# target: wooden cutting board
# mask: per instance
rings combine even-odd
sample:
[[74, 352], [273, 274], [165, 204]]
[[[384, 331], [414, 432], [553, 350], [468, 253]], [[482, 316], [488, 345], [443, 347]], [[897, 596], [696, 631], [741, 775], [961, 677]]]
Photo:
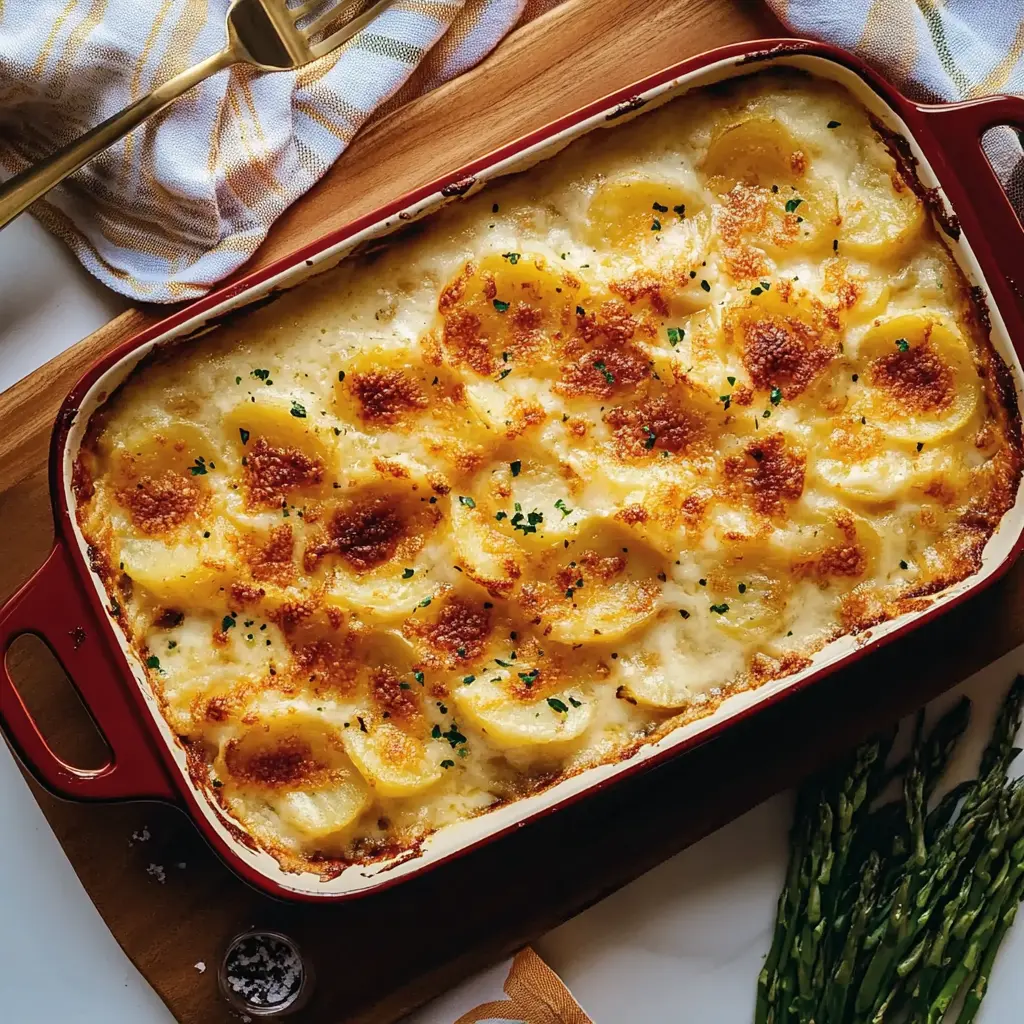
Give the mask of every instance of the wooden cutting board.
[[[217, 995], [214, 968], [230, 935], [250, 926], [277, 927], [296, 938], [314, 961], [319, 986], [303, 1022], [387, 1022], [493, 960], [521, 946], [734, 817], [1024, 640], [1024, 561], [999, 584], [934, 625], [704, 745], [690, 755], [554, 816], [420, 880], [343, 908], [293, 907], [267, 899], [242, 884], [218, 862], [182, 814], [161, 805], [74, 805], [56, 800], [32, 783], [33, 791], [71, 862], [119, 943], [181, 1022], [212, 1024], [236, 1020]], [[250, 267], [263, 265], [392, 198], [532, 129], [686, 56], [740, 39], [785, 34], [758, 0], [571, 0], [515, 33], [478, 69], [395, 112], [366, 131], [318, 186], [280, 219]], [[52, 540], [45, 458], [50, 428], [64, 393], [97, 356], [166, 311], [131, 310], [0, 396], [0, 598], [6, 597], [41, 562]], [[59, 750], [87, 762], [97, 755], [67, 692], [57, 685], [52, 663], [35, 650], [12, 651], [12, 667], [41, 725]], [[201, 974], [192, 966], [201, 960], [211, 968]]]

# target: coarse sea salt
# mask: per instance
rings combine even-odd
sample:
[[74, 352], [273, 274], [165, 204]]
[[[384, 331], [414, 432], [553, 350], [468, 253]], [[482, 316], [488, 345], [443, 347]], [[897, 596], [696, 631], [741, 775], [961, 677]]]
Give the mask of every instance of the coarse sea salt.
[[301, 959], [292, 947], [271, 935], [252, 935], [241, 940], [229, 953], [225, 966], [225, 980], [230, 989], [246, 1003], [254, 1007], [268, 1007], [281, 1006], [291, 1001], [297, 994], [302, 985], [304, 973]]

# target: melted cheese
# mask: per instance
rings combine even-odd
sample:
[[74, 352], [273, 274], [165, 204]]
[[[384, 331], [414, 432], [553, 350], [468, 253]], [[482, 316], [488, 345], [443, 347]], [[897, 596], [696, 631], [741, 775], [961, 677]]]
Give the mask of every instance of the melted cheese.
[[442, 211], [421, 228], [139, 368], [96, 418], [80, 458], [82, 531], [107, 561], [106, 581], [172, 727], [200, 756], [220, 801], [288, 867], [325, 870], [408, 846], [429, 832], [624, 751], [679, 720], [712, 710], [728, 692], [795, 671], [828, 640], [898, 613], [912, 600], [975, 571], [982, 545], [1011, 501], [1021, 467], [993, 383], [994, 357], [955, 265], [861, 109], [836, 85], [771, 74], [680, 99], [623, 127], [593, 133], [543, 165]]

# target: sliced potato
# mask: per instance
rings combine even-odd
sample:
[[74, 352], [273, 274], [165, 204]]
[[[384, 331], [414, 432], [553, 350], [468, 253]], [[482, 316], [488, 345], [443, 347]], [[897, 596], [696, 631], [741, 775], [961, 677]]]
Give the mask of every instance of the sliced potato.
[[605, 182], [599, 186], [590, 200], [587, 213], [587, 242], [596, 248], [611, 248], [616, 251], [627, 250], [637, 252], [667, 238], [689, 218], [693, 218], [704, 206], [704, 202], [697, 192], [678, 183], [635, 177]]
[[552, 336], [568, 328], [573, 321], [580, 283], [575, 277], [551, 265], [540, 253], [491, 253], [474, 264], [470, 264], [442, 291], [439, 307], [443, 318], [442, 347], [448, 362], [454, 366], [467, 368], [480, 376], [496, 376], [511, 360], [514, 365], [528, 365], [536, 375], [552, 354]]
[[370, 802], [370, 792], [357, 774], [353, 773], [329, 789], [309, 791], [293, 790], [266, 797], [268, 803], [283, 821], [301, 833], [306, 839], [316, 840], [341, 832], [353, 824]]
[[716, 131], [700, 166], [710, 185], [716, 191], [727, 192], [737, 184], [760, 185], [767, 186], [795, 181], [802, 177], [806, 166], [806, 159], [790, 130], [778, 119], [767, 114], [752, 113], [743, 115]]
[[564, 549], [555, 549], [540, 573], [547, 579], [532, 590], [536, 611], [547, 621], [552, 639], [565, 644], [604, 643], [621, 638], [651, 619], [658, 612], [662, 583], [659, 576], [663, 559], [643, 542], [630, 535], [625, 527], [613, 521], [595, 519]]
[[121, 542], [120, 559], [124, 572], [134, 583], [143, 587], [158, 601], [186, 607], [193, 604], [224, 604], [226, 590], [236, 577], [235, 552], [226, 529], [219, 525], [210, 530], [211, 536], [205, 539], [197, 529], [192, 537], [166, 540], [146, 537], [128, 536]]
[[467, 576], [495, 596], [509, 596], [515, 588], [522, 573], [523, 554], [519, 546], [506, 532], [502, 532], [493, 516], [485, 516], [482, 510], [456, 501], [451, 506], [452, 538], [459, 563]]
[[842, 222], [837, 231], [842, 253], [868, 258], [890, 257], [899, 254], [922, 230], [926, 221], [923, 204], [894, 168], [887, 169], [861, 161], [852, 169], [849, 189], [844, 189], [844, 198], [840, 208]]
[[439, 780], [443, 772], [437, 760], [432, 757], [425, 743], [387, 721], [372, 724], [366, 732], [361, 729], [350, 728], [344, 732], [345, 748], [356, 767], [368, 784], [380, 797], [404, 797], [423, 791]]
[[693, 694], [684, 671], [678, 666], [666, 667], [659, 656], [653, 652], [644, 651], [637, 654], [619, 658], [617, 664], [617, 674], [628, 694], [643, 706], [661, 710], [670, 710], [684, 707], [691, 702]]
[[240, 402], [224, 416], [224, 425], [235, 445], [239, 457], [248, 454], [259, 439], [263, 439], [272, 448], [284, 450], [297, 449], [311, 458], [318, 458], [329, 464], [334, 442], [332, 429], [319, 424], [318, 411], [305, 403], [313, 401], [307, 396], [290, 397], [273, 394], [257, 395], [258, 402]]
[[107, 455], [114, 469], [114, 478], [120, 487], [130, 486], [143, 477], [158, 478], [168, 472], [192, 477], [196, 483], [204, 483], [203, 477], [207, 476], [206, 465], [216, 460], [220, 453], [203, 428], [186, 420], [166, 423], [152, 423], [114, 445]]
[[539, 698], [524, 694], [506, 681], [496, 682], [478, 678], [472, 685], [461, 687], [455, 691], [454, 699], [462, 714], [497, 746], [503, 748], [552, 744], [577, 740], [586, 729], [593, 715], [593, 705], [579, 688], [570, 688]]
[[979, 378], [965, 340], [952, 323], [928, 313], [914, 312], [886, 319], [869, 328], [860, 340], [856, 354], [861, 386], [855, 394], [852, 411], [881, 428], [888, 437], [907, 442], [931, 442], [960, 430], [974, 414], [980, 395]]
[[343, 831], [354, 823], [371, 801], [370, 789], [353, 766], [338, 731], [313, 713], [289, 707], [262, 716], [263, 729], [250, 729], [237, 738], [223, 741], [214, 768], [225, 787], [227, 799], [251, 800], [257, 796], [305, 840], [319, 840]]

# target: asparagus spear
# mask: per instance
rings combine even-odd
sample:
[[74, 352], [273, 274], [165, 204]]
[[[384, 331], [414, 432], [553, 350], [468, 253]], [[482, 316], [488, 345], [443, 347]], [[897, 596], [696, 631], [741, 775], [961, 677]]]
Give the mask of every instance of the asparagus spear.
[[791, 834], [791, 854], [785, 883], [779, 898], [772, 946], [758, 978], [758, 989], [755, 1013], [755, 1024], [768, 1024], [771, 1019], [777, 1024], [784, 1018], [776, 1012], [780, 984], [779, 967], [788, 960], [790, 947], [796, 934], [798, 916], [802, 900], [800, 881], [804, 856], [810, 841], [811, 821], [802, 809], [803, 797], [802, 793], [798, 799], [794, 824]]
[[[1013, 745], [1024, 707], [1024, 677], [1018, 677], [1003, 704], [976, 779], [953, 789], [929, 813], [927, 808], [969, 718], [969, 703], [961, 700], [926, 736], [919, 716], [911, 753], [895, 770], [884, 767], [892, 738], [859, 749], [844, 773], [832, 774], [802, 790], [793, 831], [792, 855], [779, 905], [772, 947], [758, 980], [756, 1024], [880, 1024], [887, 1021], [940, 1022], [959, 993], [964, 992], [964, 1005], [957, 1024], [973, 1022], [986, 990], [996, 954], [1024, 895], [1024, 781], [1007, 783], [1007, 769], [1018, 752]], [[903, 798], [873, 810], [870, 804], [896, 774], [903, 774]]]
[[996, 925], [981, 960], [974, 980], [964, 999], [963, 1007], [956, 1024], [970, 1024], [974, 1019], [987, 990], [991, 970], [1000, 945], [1007, 931], [1011, 927], [1019, 906], [1024, 899], [1024, 839], [1016, 850], [1018, 878], [1015, 888], [1010, 894], [998, 917]]
[[877, 852], [872, 852], [867, 859], [858, 889], [848, 931], [823, 995], [818, 1017], [820, 1021], [840, 1022], [844, 1019], [847, 1002], [855, 974], [859, 947], [874, 905], [874, 899], [880, 871], [881, 861]]

